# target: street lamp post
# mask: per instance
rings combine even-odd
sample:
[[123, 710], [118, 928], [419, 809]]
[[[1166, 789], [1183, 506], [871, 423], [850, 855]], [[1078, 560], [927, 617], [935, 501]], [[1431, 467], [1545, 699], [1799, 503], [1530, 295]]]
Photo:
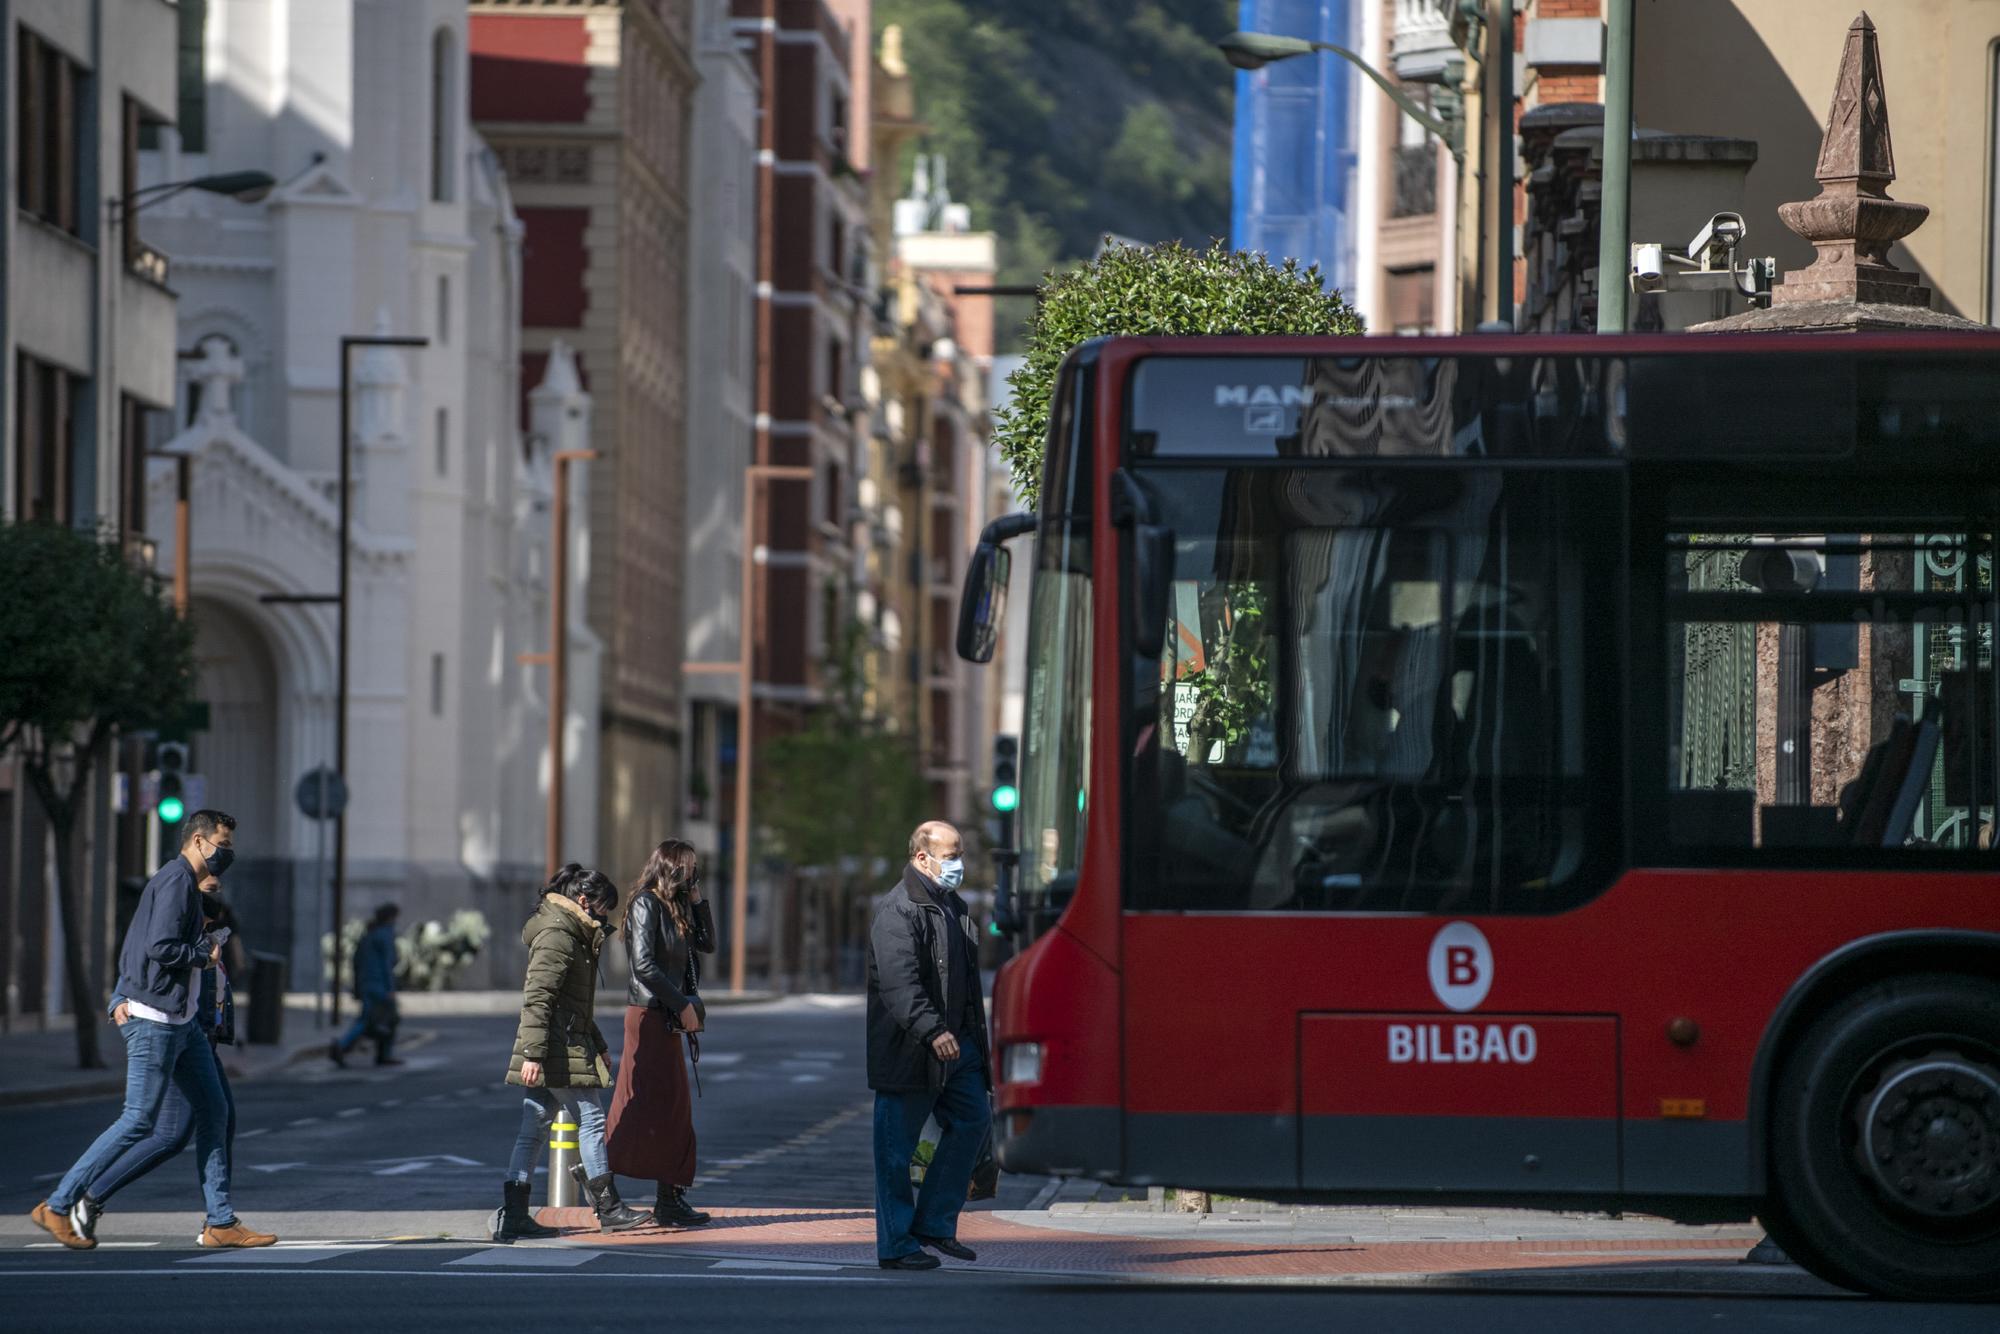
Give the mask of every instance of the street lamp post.
[[1461, 120], [1455, 112], [1443, 118], [1430, 112], [1353, 51], [1335, 44], [1269, 33], [1234, 31], [1215, 44], [1229, 62], [1238, 69], [1255, 70], [1275, 61], [1324, 51], [1348, 62], [1372, 80], [1404, 113], [1442, 140], [1455, 162], [1463, 164]]
[[561, 863], [560, 853], [564, 812], [566, 691], [568, 647], [568, 579], [567, 566], [569, 494], [568, 481], [570, 464], [598, 459], [600, 451], [583, 449], [558, 451], [552, 455], [553, 472], [551, 594], [551, 642], [547, 653], [520, 654], [520, 661], [529, 664], [547, 663], [550, 668], [549, 721], [548, 745], [550, 769], [546, 817], [545, 878], [552, 881]]
[[[346, 782], [348, 702], [349, 698], [350, 548], [352, 493], [352, 448], [350, 418], [351, 380], [351, 354], [356, 347], [424, 347], [430, 342], [427, 337], [382, 335], [343, 335], [339, 341], [338, 451], [339, 455], [337, 591], [333, 594], [270, 594], [260, 597], [261, 602], [298, 604], [333, 603], [337, 608], [337, 669], [335, 732], [335, 772], [345, 790], [353, 790]], [[331, 985], [331, 1023], [337, 1027], [340, 1016], [341, 955], [339, 941], [343, 912], [346, 868], [346, 807], [335, 813], [332, 929], [334, 942]]]
[[1632, 131], [1633, 0], [1607, 0], [1604, 66], [1605, 98], [1602, 132], [1602, 165], [1599, 228], [1597, 333], [1622, 334], [1627, 327], [1630, 224], [1630, 174]]
[[751, 806], [750, 795], [754, 749], [754, 657], [752, 601], [756, 585], [754, 567], [763, 565], [761, 544], [757, 543], [758, 486], [771, 480], [810, 481], [814, 475], [812, 467], [751, 464], [745, 467], [744, 508], [740, 591], [739, 656], [735, 662], [686, 663], [683, 670], [696, 673], [735, 673], [738, 679], [738, 710], [732, 896], [730, 907], [730, 990], [741, 993], [745, 986], [747, 906]]

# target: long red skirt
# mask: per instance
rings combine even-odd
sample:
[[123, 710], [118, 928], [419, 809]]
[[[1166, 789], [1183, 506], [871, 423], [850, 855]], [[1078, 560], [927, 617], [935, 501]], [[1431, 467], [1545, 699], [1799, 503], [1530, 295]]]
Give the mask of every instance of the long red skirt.
[[607, 1121], [606, 1144], [609, 1167], [618, 1175], [686, 1188], [693, 1184], [696, 1162], [696, 1145], [682, 1035], [658, 1008], [628, 1006], [625, 1014], [623, 1056]]

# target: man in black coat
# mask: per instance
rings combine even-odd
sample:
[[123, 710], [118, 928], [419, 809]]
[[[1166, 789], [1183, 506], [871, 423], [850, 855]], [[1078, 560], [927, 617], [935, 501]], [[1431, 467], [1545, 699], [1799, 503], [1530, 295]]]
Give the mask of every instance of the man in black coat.
[[[957, 888], [963, 880], [963, 842], [956, 828], [934, 820], [914, 831], [902, 879], [877, 905], [870, 931], [867, 986], [867, 1058], [869, 1086], [875, 1091], [874, 1130], [878, 1262], [882, 1268], [931, 1269], [941, 1263], [924, 1248], [970, 1262], [976, 1255], [956, 1240], [957, 1223], [989, 1122], [989, 1054], [976, 932]], [[910, 1163], [925, 1123], [934, 1115], [943, 1132], [919, 1190], [911, 1190]]]

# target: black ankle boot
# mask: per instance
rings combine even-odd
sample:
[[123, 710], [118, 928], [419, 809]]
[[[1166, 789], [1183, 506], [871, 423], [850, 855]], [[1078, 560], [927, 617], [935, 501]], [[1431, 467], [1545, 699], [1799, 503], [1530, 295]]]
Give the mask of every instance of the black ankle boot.
[[535, 1220], [530, 1203], [531, 1183], [511, 1181], [504, 1182], [504, 1202], [492, 1230], [492, 1239], [497, 1242], [508, 1243], [521, 1238], [545, 1238], [560, 1235], [559, 1229], [547, 1227]]
[[710, 1214], [693, 1208], [686, 1200], [683, 1188], [662, 1183], [659, 1188], [659, 1196], [654, 1211], [654, 1218], [660, 1226], [674, 1228], [689, 1228], [703, 1226], [710, 1221]]
[[653, 1221], [652, 1216], [624, 1205], [617, 1192], [614, 1175], [609, 1173], [594, 1179], [587, 1179], [580, 1164], [572, 1168], [572, 1174], [578, 1180], [590, 1201], [597, 1218], [601, 1232], [618, 1232], [648, 1225]]

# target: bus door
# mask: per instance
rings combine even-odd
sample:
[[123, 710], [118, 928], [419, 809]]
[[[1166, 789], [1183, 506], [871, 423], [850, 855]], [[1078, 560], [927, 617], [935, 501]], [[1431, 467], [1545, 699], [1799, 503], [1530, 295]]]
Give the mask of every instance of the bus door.
[[[1208, 1082], [1177, 1095], [1214, 1132], [1195, 1158], [1217, 1179], [1248, 1187], [1288, 1178], [1304, 1190], [1614, 1192], [1618, 1186], [1618, 1025], [1609, 999], [1565, 983], [1562, 913], [1610, 882], [1619, 834], [1619, 585], [1625, 560], [1622, 473], [1606, 468], [1346, 466], [1322, 462], [1302, 468], [1165, 468], [1144, 477], [1177, 542], [1170, 628], [1150, 735], [1138, 723], [1125, 959], [1128, 1106], [1152, 1112], [1174, 1052]], [[1150, 1116], [1131, 1117], [1127, 1148], [1145, 1164]]]

